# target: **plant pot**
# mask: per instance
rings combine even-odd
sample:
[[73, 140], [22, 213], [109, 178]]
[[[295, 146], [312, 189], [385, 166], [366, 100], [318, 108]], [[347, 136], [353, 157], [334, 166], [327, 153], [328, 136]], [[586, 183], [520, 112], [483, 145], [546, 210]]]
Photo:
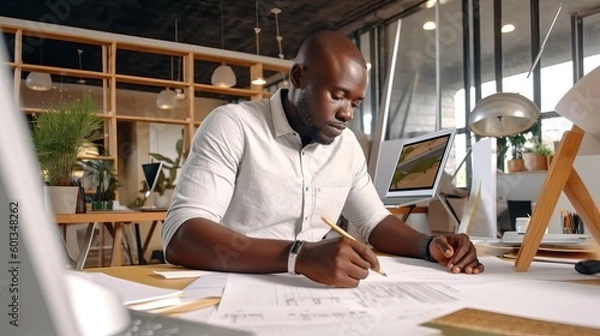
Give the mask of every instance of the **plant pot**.
[[516, 172], [520, 172], [525, 170], [524, 162], [523, 159], [513, 159], [507, 161], [507, 169], [509, 173]]
[[534, 171], [547, 170], [548, 165], [546, 156], [542, 156], [535, 153], [523, 153], [522, 155], [525, 169], [529, 171]]
[[113, 202], [111, 201], [93, 201], [92, 204], [92, 211], [103, 211], [112, 210], [113, 208]]
[[167, 209], [170, 205], [172, 198], [173, 194], [173, 190], [166, 190], [164, 194], [163, 195], [157, 194], [154, 196], [153, 203], [154, 206], [159, 209]]
[[43, 193], [44, 191], [44, 199], [47, 212], [50, 212], [56, 214], [72, 214], [76, 213], [78, 195], [79, 191], [78, 186], [44, 186]]

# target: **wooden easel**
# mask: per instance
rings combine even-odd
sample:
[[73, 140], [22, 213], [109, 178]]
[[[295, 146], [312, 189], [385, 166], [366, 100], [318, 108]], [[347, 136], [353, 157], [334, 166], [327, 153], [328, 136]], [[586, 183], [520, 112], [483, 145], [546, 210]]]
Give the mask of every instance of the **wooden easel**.
[[600, 212], [586, 187], [574, 168], [573, 165], [584, 136], [584, 131], [574, 124], [570, 131], [565, 132], [550, 166], [531, 219], [515, 262], [515, 269], [519, 272], [524, 272], [528, 270], [538, 249], [552, 214], [555, 208], [561, 192], [564, 191], [576, 211], [595, 240], [600, 244]]

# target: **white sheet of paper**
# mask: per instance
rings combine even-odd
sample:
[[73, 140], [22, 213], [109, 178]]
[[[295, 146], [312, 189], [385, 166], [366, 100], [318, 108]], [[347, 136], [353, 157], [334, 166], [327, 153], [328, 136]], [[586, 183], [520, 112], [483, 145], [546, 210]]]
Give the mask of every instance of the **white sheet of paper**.
[[138, 283], [122, 279], [98, 272], [90, 272], [88, 273], [82, 273], [86, 277], [92, 281], [117, 293], [120, 297], [123, 304], [137, 310], [148, 310], [156, 308], [168, 306], [181, 303], [180, 297], [183, 293], [183, 291], [161, 288]]
[[572, 122], [586, 132], [578, 153], [580, 155], [595, 155], [600, 154], [600, 86], [598, 83], [600, 80], [600, 67], [598, 67], [576, 82], [576, 83], [561, 99], [557, 104], [555, 108], [556, 112]]
[[315, 283], [302, 276], [292, 276], [285, 274], [261, 275], [251, 275], [231, 274], [218, 309], [209, 322], [249, 330], [261, 335], [297, 335], [314, 333], [323, 334], [340, 334], [340, 328], [345, 328], [348, 333], [368, 331], [384, 323], [414, 328], [413, 334], [432, 334], [429, 330], [419, 328], [413, 319], [417, 316], [432, 318], [446, 312], [436, 308], [441, 306], [460, 305], [459, 299], [455, 296], [456, 290], [452, 287], [437, 282], [383, 281], [362, 282], [357, 288], [344, 289], [331, 287]]
[[513, 282], [501, 283], [478, 284], [461, 288], [460, 297], [464, 299], [469, 307], [489, 311], [553, 322], [571, 324], [596, 328], [600, 328], [600, 319], [598, 319], [598, 298], [600, 298], [600, 286], [563, 282], [521, 280]]
[[515, 272], [514, 267], [514, 261], [508, 261], [493, 257], [480, 257], [479, 259], [486, 269], [483, 273], [476, 275], [450, 273], [446, 268], [439, 264], [417, 259], [390, 257], [379, 257], [379, 263], [388, 276], [387, 278], [380, 276], [374, 272], [363, 282], [378, 281], [420, 281], [437, 282], [453, 285], [467, 285], [481, 283], [510, 281], [515, 280], [545, 280], [552, 281], [585, 280], [594, 278], [577, 273], [572, 265], [550, 263], [534, 262], [528, 272]]
[[186, 302], [187, 301], [196, 300], [208, 297], [221, 297], [227, 283], [228, 275], [227, 273], [212, 273], [199, 277], [183, 289], [183, 293], [182, 301]]
[[156, 271], [155, 269], [154, 273], [163, 277], [166, 279], [172, 279], [191, 278], [198, 277], [209, 274], [214, 274], [215, 272], [195, 270], [170, 271]]

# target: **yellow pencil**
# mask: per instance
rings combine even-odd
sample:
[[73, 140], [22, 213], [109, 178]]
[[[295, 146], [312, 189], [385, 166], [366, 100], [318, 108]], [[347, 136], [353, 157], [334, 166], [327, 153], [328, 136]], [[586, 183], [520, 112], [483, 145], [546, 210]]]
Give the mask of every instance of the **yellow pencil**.
[[[356, 241], [356, 239], [349, 234], [344, 230], [342, 229], [337, 225], [332, 222], [328, 219], [324, 217], [321, 217], [322, 220], [335, 231], [339, 234], [345, 237], [353, 240]], [[382, 275], [387, 277], [386, 273], [381, 269], [379, 269], [374, 271]]]

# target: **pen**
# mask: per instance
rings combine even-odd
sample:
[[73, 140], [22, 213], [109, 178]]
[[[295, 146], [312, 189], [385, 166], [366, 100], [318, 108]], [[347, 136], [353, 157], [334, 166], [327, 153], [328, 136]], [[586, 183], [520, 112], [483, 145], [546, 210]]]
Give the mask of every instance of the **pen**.
[[[343, 236], [352, 240], [356, 241], [356, 239], [349, 234], [338, 226], [325, 217], [321, 217], [322, 220], [335, 231], [339, 234]], [[382, 275], [387, 277], [386, 273], [383, 270], [379, 269], [374, 271]]]

